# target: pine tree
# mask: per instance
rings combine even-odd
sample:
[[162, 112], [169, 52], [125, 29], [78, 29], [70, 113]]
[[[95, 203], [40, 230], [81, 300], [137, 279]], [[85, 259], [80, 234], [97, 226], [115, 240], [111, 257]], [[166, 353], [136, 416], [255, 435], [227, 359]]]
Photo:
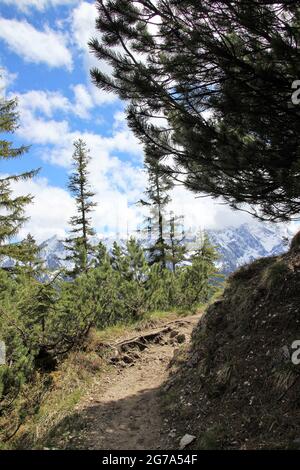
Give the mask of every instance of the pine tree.
[[119, 272], [122, 275], [126, 274], [128, 270], [128, 265], [125, 254], [124, 249], [115, 241], [112, 248], [110, 260], [112, 266], [114, 270]]
[[111, 267], [114, 273], [113, 281], [110, 282], [111, 298], [115, 295], [118, 300], [113, 302], [116, 313], [122, 321], [131, 320], [141, 315], [145, 307], [145, 285], [148, 275], [149, 268], [144, 254], [144, 250], [134, 238], [130, 238], [127, 242], [124, 248], [114, 242], [110, 259]]
[[[145, 192], [147, 199], [146, 201], [140, 199], [140, 204], [150, 207], [150, 218], [147, 218], [147, 231], [150, 232], [150, 245], [147, 249], [148, 253], [148, 258], [149, 264], [159, 263], [163, 270], [167, 265], [167, 257], [169, 246], [166, 240], [167, 235], [167, 226], [165, 214], [167, 206], [171, 200], [171, 199], [168, 193], [173, 187], [173, 183], [167, 175], [161, 173], [159, 166], [153, 157], [148, 157], [146, 167], [148, 174], [148, 187]], [[156, 239], [152, 242], [153, 235]]]
[[126, 244], [126, 253], [128, 269], [128, 279], [138, 283], [138, 285], [143, 286], [147, 278], [149, 271], [147, 260], [146, 261], [144, 250], [138, 241], [131, 237]]
[[94, 267], [99, 267], [106, 263], [109, 259], [109, 255], [106, 247], [103, 242], [100, 241], [94, 250]]
[[[7, 256], [15, 260], [24, 259], [24, 250], [20, 249], [19, 244], [9, 242], [18, 234], [21, 227], [27, 219], [25, 215], [25, 208], [32, 200], [31, 195], [18, 196], [14, 196], [12, 191], [11, 184], [20, 181], [25, 181], [30, 179], [37, 174], [38, 170], [25, 172], [21, 174], [8, 176], [0, 178], [0, 257]], [[11, 100], [6, 100], [0, 97], [0, 133], [13, 133], [16, 129], [18, 120], [17, 103], [15, 99]], [[22, 156], [28, 151], [28, 147], [23, 146], [18, 148], [14, 147], [12, 142], [8, 141], [3, 137], [0, 141], [0, 160], [16, 159]]]
[[216, 290], [220, 280], [223, 280], [223, 276], [219, 274], [218, 270], [216, 266], [216, 262], [219, 257], [215, 248], [211, 243], [208, 236], [205, 232], [199, 232], [196, 239], [194, 251], [190, 258], [191, 265], [186, 267], [182, 270], [180, 282], [181, 286], [181, 305], [190, 308], [199, 304], [199, 303], [206, 303]]
[[[170, 173], [185, 183], [186, 187], [197, 193], [206, 193], [216, 198], [221, 196], [234, 208], [247, 210], [259, 217], [270, 220], [287, 220], [298, 215], [300, 207], [299, 151], [300, 133], [300, 108], [297, 102], [299, 91], [295, 82], [300, 76], [300, 51], [299, 4], [294, 1], [222, 0], [218, 1], [202, 0], [161, 0], [155, 1], [97, 0], [98, 17], [97, 28], [101, 35], [101, 42], [94, 38], [90, 43], [91, 50], [99, 60], [105, 60], [113, 70], [110, 75], [94, 68], [91, 73], [95, 85], [108, 92], [114, 92], [129, 103], [127, 114], [130, 127], [146, 147], [156, 144], [158, 158], [171, 157]], [[160, 125], [162, 118], [167, 121], [167, 125]], [[296, 102], [291, 98], [295, 92]]]
[[[20, 248], [20, 255], [19, 259], [21, 260], [21, 264], [19, 267], [27, 276], [35, 278], [40, 277], [45, 272], [43, 260], [39, 257], [40, 249], [35, 240], [33, 236], [29, 233], [25, 239], [19, 244]], [[23, 254], [23, 260], [22, 257], [22, 252]]]
[[171, 211], [169, 225], [170, 223], [170, 248], [168, 256], [168, 261], [170, 261], [173, 273], [175, 273], [177, 265], [184, 260], [187, 250], [185, 243], [185, 238], [184, 227], [180, 230], [179, 224], [183, 218], [181, 216], [177, 216]]
[[144, 311], [146, 306], [145, 303], [145, 286], [149, 273], [149, 269], [143, 249], [137, 241], [132, 237], [126, 242], [126, 249], [123, 266], [122, 281], [120, 285], [119, 293], [123, 298], [125, 308], [129, 313], [131, 319], [137, 319]]
[[177, 277], [170, 269], [162, 269], [160, 265], [156, 263], [151, 266], [149, 272], [146, 284], [146, 304], [149, 311], [161, 310], [165, 311], [178, 306], [177, 295], [178, 294], [177, 290], [178, 286]]
[[96, 205], [92, 200], [95, 193], [92, 192], [88, 180], [89, 173], [88, 170], [88, 165], [90, 161], [89, 151], [84, 141], [80, 139], [74, 142], [75, 150], [73, 156], [73, 164], [74, 170], [69, 179], [69, 183], [68, 187], [71, 193], [75, 198], [77, 214], [70, 219], [71, 230], [70, 231], [71, 236], [66, 239], [66, 247], [69, 253], [66, 259], [72, 261], [74, 265], [73, 270], [68, 274], [75, 276], [80, 273], [87, 272], [89, 264], [89, 255], [93, 253], [93, 248], [91, 244], [90, 239], [95, 233], [91, 226], [91, 222], [90, 213]]

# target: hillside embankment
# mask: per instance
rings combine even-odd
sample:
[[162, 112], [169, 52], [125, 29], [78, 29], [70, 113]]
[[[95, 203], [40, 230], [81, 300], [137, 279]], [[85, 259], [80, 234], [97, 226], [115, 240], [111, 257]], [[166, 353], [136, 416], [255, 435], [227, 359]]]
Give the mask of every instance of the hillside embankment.
[[191, 343], [173, 365], [169, 392], [163, 397], [165, 414], [170, 421], [170, 425], [180, 432], [187, 431], [196, 436], [191, 448], [252, 449], [283, 449], [300, 447], [300, 367], [300, 343], [295, 343], [300, 337], [300, 247], [298, 234], [294, 239], [289, 252], [281, 256], [261, 259], [240, 269], [230, 277], [223, 295], [207, 309], [193, 333]]

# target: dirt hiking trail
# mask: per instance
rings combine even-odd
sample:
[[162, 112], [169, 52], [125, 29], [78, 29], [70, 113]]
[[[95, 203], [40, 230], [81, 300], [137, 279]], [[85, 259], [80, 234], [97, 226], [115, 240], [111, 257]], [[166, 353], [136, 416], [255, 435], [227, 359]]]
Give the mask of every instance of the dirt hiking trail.
[[180, 344], [189, 342], [193, 328], [198, 322], [200, 315], [194, 315], [163, 324], [155, 329], [149, 329], [137, 333], [137, 337], [132, 340], [127, 338], [119, 343], [119, 356], [111, 359], [114, 363], [113, 370], [99, 380], [99, 384], [77, 405], [73, 428], [69, 426], [69, 439], [66, 447], [74, 449], [131, 450], [153, 450], [166, 448], [169, 429], [160, 414], [160, 392], [164, 390], [164, 383], [168, 376], [168, 366]]

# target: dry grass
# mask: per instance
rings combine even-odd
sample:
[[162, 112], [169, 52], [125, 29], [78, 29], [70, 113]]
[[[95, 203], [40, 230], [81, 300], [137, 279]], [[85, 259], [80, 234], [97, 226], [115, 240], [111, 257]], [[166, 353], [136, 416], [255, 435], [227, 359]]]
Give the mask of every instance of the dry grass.
[[21, 427], [15, 438], [10, 443], [10, 447], [19, 449], [34, 448], [43, 448], [45, 444], [45, 438], [60, 421], [73, 411], [75, 407], [86, 392], [107, 368], [107, 364], [94, 352], [74, 352], [69, 355], [67, 360], [62, 363], [58, 370], [50, 374], [51, 380], [51, 385], [48, 389], [37, 412], [27, 419], [25, 424]]

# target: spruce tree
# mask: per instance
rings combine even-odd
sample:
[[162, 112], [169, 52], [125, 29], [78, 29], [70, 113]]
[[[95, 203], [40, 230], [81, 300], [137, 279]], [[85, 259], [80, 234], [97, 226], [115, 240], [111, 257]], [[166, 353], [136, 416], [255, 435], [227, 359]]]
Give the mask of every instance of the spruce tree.
[[75, 199], [77, 212], [75, 216], [71, 217], [70, 222], [71, 229], [70, 234], [65, 243], [66, 248], [69, 253], [66, 259], [72, 261], [74, 268], [69, 274], [75, 276], [88, 270], [89, 264], [89, 257], [94, 251], [90, 239], [95, 233], [91, 225], [91, 219], [90, 214], [96, 204], [92, 199], [95, 193], [92, 192], [88, 179], [89, 175], [88, 169], [88, 165], [90, 161], [89, 151], [84, 141], [80, 139], [74, 142], [75, 150], [73, 156], [73, 172], [69, 178], [69, 183], [68, 188]]
[[133, 281], [137, 282], [138, 285], [142, 286], [145, 282], [147, 278], [148, 274], [148, 265], [145, 256], [144, 250], [138, 241], [131, 237], [126, 244], [126, 252], [128, 268], [128, 274], [129, 272], [128, 278]]
[[170, 248], [168, 256], [168, 261], [170, 261], [173, 273], [175, 273], [177, 265], [184, 260], [187, 250], [185, 243], [185, 238], [184, 227], [182, 226], [180, 231], [179, 223], [183, 220], [181, 216], [177, 216], [171, 211], [169, 223], [170, 227]]
[[111, 264], [114, 270], [118, 272], [122, 275], [126, 273], [128, 268], [124, 250], [116, 241], [114, 241], [111, 253], [111, 257], [110, 258]]
[[125, 309], [128, 313], [130, 319], [136, 319], [145, 311], [145, 284], [148, 277], [149, 268], [145, 256], [143, 248], [140, 245], [134, 238], [130, 238], [126, 244], [126, 250], [124, 254], [123, 268], [123, 272], [121, 272], [121, 282], [119, 288], [119, 294], [123, 301]]
[[109, 255], [106, 247], [103, 242], [100, 241], [94, 250], [94, 267], [100, 267], [107, 263], [109, 259]]
[[[198, 193], [206, 193], [216, 198], [220, 196], [234, 208], [243, 209], [267, 220], [286, 220], [299, 215], [300, 207], [299, 151], [300, 135], [300, 110], [296, 80], [300, 78], [300, 51], [299, 4], [294, 1], [222, 0], [218, 1], [204, 0], [138, 0], [134, 2], [127, 0], [97, 0], [98, 17], [96, 26], [101, 35], [101, 43], [97, 38], [90, 41], [91, 50], [99, 60], [105, 60], [114, 71], [109, 75], [97, 69], [91, 71], [93, 82], [107, 92], [114, 92], [129, 103], [127, 113], [129, 125], [146, 147], [156, 144], [158, 158], [171, 157], [170, 173], [185, 183], [186, 187]], [[162, 118], [167, 121], [167, 125], [160, 125]]]
[[[14, 174], [0, 178], [0, 257], [6, 256], [16, 260], [20, 259], [24, 259], [24, 250], [20, 249], [19, 244], [9, 242], [18, 234], [21, 227], [27, 219], [25, 215], [26, 206], [32, 201], [31, 195], [18, 196], [14, 196], [12, 191], [11, 184], [20, 181], [25, 181], [30, 179], [37, 174], [38, 170], [25, 172], [20, 174]], [[8, 100], [0, 97], [0, 134], [12, 133], [16, 130], [18, 122], [17, 103], [16, 99]], [[19, 158], [28, 151], [28, 147], [23, 146], [19, 147], [14, 147], [13, 143], [7, 140], [5, 134], [0, 140], [0, 160], [7, 160]]]
[[19, 259], [21, 260], [21, 264], [19, 265], [19, 269], [24, 272], [27, 276], [35, 278], [39, 278], [43, 274], [45, 273], [44, 262], [39, 256], [40, 252], [40, 248], [37, 244], [33, 236], [29, 233], [25, 239], [19, 244], [20, 250], [20, 255]]
[[200, 231], [197, 235], [193, 253], [190, 258], [190, 265], [185, 267], [182, 271], [180, 280], [181, 286], [181, 302], [182, 306], [189, 307], [197, 306], [198, 304], [207, 302], [209, 299], [217, 289], [223, 277], [218, 271], [216, 264], [219, 256], [215, 248], [211, 243], [207, 234]]
[[[147, 220], [148, 225], [147, 229], [150, 233], [150, 245], [147, 249], [148, 253], [148, 258], [149, 264], [159, 263], [162, 269], [166, 268], [167, 264], [167, 258], [169, 247], [168, 243], [166, 239], [168, 236], [167, 230], [166, 211], [167, 206], [171, 200], [168, 192], [172, 189], [174, 185], [169, 176], [161, 173], [159, 166], [153, 157], [147, 159], [146, 168], [148, 172], [148, 186], [145, 192], [146, 200], [140, 200], [140, 204], [150, 207], [150, 216]], [[154, 242], [152, 239], [154, 235]]]

